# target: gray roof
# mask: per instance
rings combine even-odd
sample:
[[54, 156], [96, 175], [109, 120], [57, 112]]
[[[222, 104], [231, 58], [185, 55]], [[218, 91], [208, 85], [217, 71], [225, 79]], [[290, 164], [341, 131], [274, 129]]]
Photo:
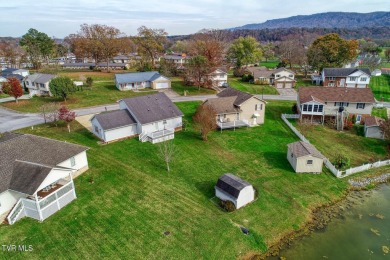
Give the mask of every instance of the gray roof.
[[18, 160], [32, 163], [45, 165], [53, 167], [62, 162], [88, 149], [89, 148], [83, 146], [59, 141], [27, 134], [5, 133], [0, 139], [0, 149], [1, 153], [0, 160], [0, 193], [10, 188], [14, 172], [14, 162]]
[[125, 108], [124, 110], [110, 111], [112, 112], [102, 113], [94, 116], [94, 117], [99, 123], [103, 129], [103, 130], [107, 130], [121, 127], [129, 125], [136, 124], [136, 122], [129, 112]]
[[240, 191], [244, 188], [252, 185], [247, 182], [236, 176], [230, 173], [227, 173], [222, 176], [218, 179], [216, 187], [232, 196], [232, 197], [237, 198], [238, 198]]
[[95, 66], [95, 63], [65, 63], [61, 66], [66, 67], [88, 67]]
[[253, 97], [253, 95], [237, 90], [233, 88], [227, 88], [216, 95], [219, 97], [231, 97], [236, 96], [234, 103], [235, 106], [239, 106], [243, 103], [249, 99]]
[[324, 76], [327, 77], [346, 77], [355, 72], [360, 70], [370, 76], [371, 74], [369, 69], [367, 68], [358, 68], [360, 69], [354, 68], [324, 68], [323, 71]]
[[25, 193], [23, 194], [33, 195], [37, 190], [41, 184], [52, 170], [54, 168], [48, 166], [30, 163], [16, 160], [13, 166], [13, 173], [9, 189], [20, 192]]
[[130, 98], [124, 99], [122, 100], [127, 106], [132, 114], [139, 123], [144, 124], [168, 119], [176, 117], [180, 117], [184, 115], [177, 107], [164, 93], [160, 92], [159, 93], [148, 95]]
[[296, 142], [288, 144], [288, 147], [297, 158], [304, 156], [310, 155], [321, 159], [325, 158], [314, 146], [308, 143], [301, 141], [297, 141], [299, 142]]
[[236, 113], [240, 111], [240, 109], [235, 106], [234, 105], [234, 101], [235, 101], [237, 97], [235, 96], [231, 96], [233, 97], [224, 97], [214, 98], [206, 100], [204, 104], [211, 106], [215, 111], [218, 114], [232, 113]]
[[145, 82], [149, 81], [153, 81], [161, 76], [163, 76], [162, 75], [155, 71], [150, 71], [152, 72], [143, 72], [129, 73], [115, 74], [116, 82], [119, 84], [126, 83]]
[[40, 83], [44, 84], [48, 82], [57, 75], [49, 74], [36, 73], [31, 75], [26, 76], [25, 80], [29, 80], [36, 83]]

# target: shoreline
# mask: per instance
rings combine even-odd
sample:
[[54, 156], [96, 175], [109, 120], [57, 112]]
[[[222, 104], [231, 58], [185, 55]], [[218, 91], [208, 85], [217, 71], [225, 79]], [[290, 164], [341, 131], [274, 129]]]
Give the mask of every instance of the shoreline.
[[371, 177], [357, 178], [348, 180], [350, 187], [346, 192], [346, 194], [338, 200], [322, 205], [312, 210], [311, 219], [303, 227], [284, 236], [276, 243], [270, 246], [267, 251], [261, 254], [254, 254], [247, 258], [252, 259], [265, 259], [278, 257], [282, 258], [280, 251], [286, 248], [288, 248], [299, 242], [299, 240], [317, 230], [323, 230], [334, 218], [343, 217], [342, 213], [355, 205], [359, 201], [363, 200], [371, 195], [369, 191], [382, 185], [390, 182], [390, 173], [386, 173]]

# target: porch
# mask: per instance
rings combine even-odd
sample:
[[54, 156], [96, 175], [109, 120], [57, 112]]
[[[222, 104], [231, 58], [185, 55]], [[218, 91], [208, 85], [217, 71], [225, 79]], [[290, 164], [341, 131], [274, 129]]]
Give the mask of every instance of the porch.
[[7, 220], [10, 225], [14, 224], [17, 221], [24, 217], [30, 217], [39, 221], [43, 221], [55, 213], [75, 199], [76, 199], [76, 195], [73, 180], [69, 181], [62, 179], [57, 182], [39, 191], [34, 195], [19, 199], [19, 200], [14, 207], [7, 216]]
[[218, 121], [217, 124], [218, 128], [220, 128], [221, 132], [224, 129], [229, 129], [233, 128], [233, 129], [246, 126], [246, 127], [250, 126], [248, 121], [246, 120], [234, 120], [232, 121]]
[[139, 136], [139, 140], [142, 142], [146, 142], [148, 141], [154, 144], [157, 143], [173, 139], [175, 130], [173, 129], [163, 129], [165, 130], [161, 130], [150, 133], [141, 133]]

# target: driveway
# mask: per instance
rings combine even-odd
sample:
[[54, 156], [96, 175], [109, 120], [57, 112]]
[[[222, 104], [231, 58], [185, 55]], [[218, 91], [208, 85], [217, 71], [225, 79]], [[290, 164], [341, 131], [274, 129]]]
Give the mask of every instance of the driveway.
[[296, 93], [295, 89], [278, 88], [277, 88], [277, 90], [281, 96], [292, 96], [296, 97], [297, 95], [297, 91]]

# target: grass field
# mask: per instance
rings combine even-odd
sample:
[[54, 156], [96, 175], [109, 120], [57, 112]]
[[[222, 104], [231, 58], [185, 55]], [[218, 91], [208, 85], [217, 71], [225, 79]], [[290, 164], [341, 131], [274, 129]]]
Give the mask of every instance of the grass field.
[[[21, 131], [89, 146], [88, 157], [90, 170], [75, 180], [77, 199], [42, 223], [26, 218], [11, 226], [0, 226], [0, 244], [33, 245], [34, 251], [22, 253], [0, 251], [0, 258], [33, 259], [53, 258], [62, 259], [82, 258], [87, 259], [109, 258], [114, 259], [122, 258], [143, 259], [147, 258], [170, 259], [234, 259], [264, 251], [283, 236], [303, 226], [310, 218], [312, 208], [341, 198], [347, 189], [346, 179], [337, 179], [327, 172], [320, 175], [304, 174], [295, 174], [286, 159], [286, 145], [298, 139], [280, 119], [280, 113], [290, 111], [291, 102], [271, 102], [267, 104], [265, 124], [259, 127], [211, 133], [207, 142], [202, 141], [190, 125], [189, 129], [175, 134], [176, 156], [171, 165], [171, 172], [166, 172], [163, 162], [156, 154], [159, 147], [150, 143], [141, 143], [136, 138], [99, 146], [95, 137], [77, 123], [73, 124], [71, 133], [67, 133], [66, 127], [51, 127], [44, 125]], [[259, 191], [259, 197], [255, 202], [233, 213], [222, 212], [210, 199], [214, 196], [214, 186], [219, 176], [227, 172], [234, 173], [253, 184]], [[199, 103], [178, 103], [187, 120], [191, 122], [192, 115]], [[250, 229], [250, 235], [244, 235], [239, 228], [240, 224]], [[162, 234], [166, 231], [172, 232], [168, 237]], [[89, 181], [92, 175], [94, 179], [93, 185]]]
[[241, 81], [241, 78], [237, 77], [228, 77], [228, 82], [230, 86], [241, 91], [247, 92], [253, 94], [268, 94], [277, 95], [279, 94], [275, 88], [271, 86], [267, 85], [257, 85], [244, 82]]
[[372, 113], [373, 117], [374, 116], [380, 117], [384, 119], [388, 119], [387, 110], [387, 108], [373, 108]]
[[259, 65], [259, 66], [263, 66], [269, 68], [276, 68], [279, 63], [279, 61], [261, 61]]
[[294, 86], [298, 89], [299, 87], [310, 86], [314, 86], [316, 85], [312, 83], [310, 77], [309, 77], [305, 79], [303, 75], [297, 75], [295, 79], [296, 81], [296, 85]]
[[186, 91], [186, 95], [190, 96], [193, 95], [202, 95], [215, 94], [215, 90], [211, 89], [202, 88], [198, 89], [198, 87], [192, 86], [188, 86], [184, 85], [182, 78], [174, 77], [170, 79], [172, 79], [171, 88], [177, 93], [182, 96], [184, 95], [184, 91]]
[[333, 162], [337, 154], [344, 154], [350, 158], [351, 167], [359, 166], [365, 163], [372, 162], [384, 159], [387, 159], [386, 143], [385, 141], [371, 138], [367, 138], [357, 135], [354, 130], [340, 132], [329, 128], [329, 127], [320, 125], [314, 126], [302, 126], [297, 124], [298, 129], [300, 130], [317, 149]]
[[370, 86], [376, 99], [380, 101], [390, 102], [390, 75], [380, 75], [382, 76], [378, 76], [372, 77], [370, 79]]
[[0, 98], [4, 98], [9, 97], [9, 95], [2, 93], [0, 93]]

